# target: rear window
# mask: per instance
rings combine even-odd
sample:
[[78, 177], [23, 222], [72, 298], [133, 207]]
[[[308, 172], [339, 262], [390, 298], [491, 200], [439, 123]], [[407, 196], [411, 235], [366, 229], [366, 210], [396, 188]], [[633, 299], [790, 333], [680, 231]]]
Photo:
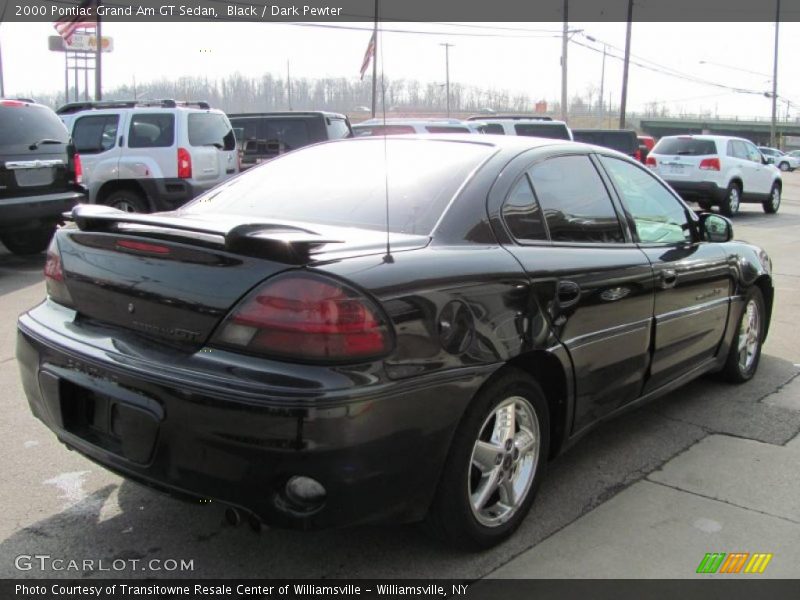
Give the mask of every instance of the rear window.
[[470, 133], [470, 129], [463, 127], [441, 126], [426, 126], [426, 131], [430, 133], [437, 134], [464, 133]]
[[350, 137], [351, 133], [346, 121], [344, 119], [334, 118], [329, 118], [329, 139], [340, 139]]
[[374, 126], [353, 126], [354, 137], [380, 136], [384, 135], [411, 134], [415, 133], [415, 127], [403, 125], [388, 125], [384, 126], [380, 125]]
[[188, 137], [190, 145], [195, 146], [215, 146], [227, 151], [234, 150], [236, 146], [236, 142], [233, 130], [228, 120], [224, 115], [217, 113], [193, 113], [188, 116]]
[[175, 133], [174, 122], [174, 115], [169, 113], [154, 113], [150, 114], [133, 114], [129, 131], [128, 146], [132, 148], [163, 147], [169, 147], [173, 145]]
[[713, 140], [704, 140], [689, 138], [662, 138], [652, 150], [653, 153], [662, 154], [697, 156], [717, 154], [716, 146]]
[[451, 200], [470, 173], [495, 150], [489, 145], [403, 138], [385, 140], [381, 138], [325, 144], [284, 155], [254, 168], [188, 204], [180, 211], [184, 214], [207, 213], [232, 214], [267, 220], [296, 221], [381, 230], [386, 229], [386, 198], [388, 185], [389, 211], [389, 230], [396, 233], [429, 234]]
[[0, 106], [0, 147], [9, 147], [23, 145], [27, 146], [45, 139], [52, 139], [64, 143], [69, 142], [69, 135], [65, 126], [53, 111], [45, 107], [26, 105], [22, 106]]
[[487, 134], [495, 134], [504, 135], [505, 133], [503, 125], [496, 123], [484, 125], [483, 132]]
[[634, 132], [622, 131], [617, 132], [611, 131], [589, 131], [573, 130], [574, 140], [585, 143], [592, 144], [615, 150], [625, 154], [632, 155], [638, 150], [639, 144], [639, 140]]
[[552, 124], [544, 122], [540, 124], [524, 124], [520, 123], [513, 125], [517, 135], [539, 137], [553, 139], [571, 140], [569, 132], [565, 125], [557, 124]]
[[299, 148], [320, 140], [312, 140], [310, 134], [307, 120], [300, 118], [232, 118], [231, 122], [234, 127], [242, 131], [240, 142], [246, 153], [250, 148], [255, 152], [268, 153], [266, 148], [281, 147], [284, 152]]

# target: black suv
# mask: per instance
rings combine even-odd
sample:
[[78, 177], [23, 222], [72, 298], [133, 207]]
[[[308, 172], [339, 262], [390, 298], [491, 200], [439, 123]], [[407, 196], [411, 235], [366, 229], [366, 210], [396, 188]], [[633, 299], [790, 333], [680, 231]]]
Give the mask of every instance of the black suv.
[[579, 142], [591, 144], [608, 148], [624, 153], [642, 163], [642, 157], [637, 134], [634, 130], [610, 129], [572, 129], [574, 140]]
[[348, 118], [344, 115], [336, 113], [319, 111], [307, 112], [275, 112], [228, 114], [229, 119], [234, 130], [240, 151], [242, 170], [298, 148], [319, 142], [352, 137], [353, 133]]
[[0, 99], [0, 241], [14, 254], [35, 254], [45, 250], [63, 213], [85, 199], [84, 190], [80, 185], [80, 161], [64, 125], [51, 109], [27, 99]]

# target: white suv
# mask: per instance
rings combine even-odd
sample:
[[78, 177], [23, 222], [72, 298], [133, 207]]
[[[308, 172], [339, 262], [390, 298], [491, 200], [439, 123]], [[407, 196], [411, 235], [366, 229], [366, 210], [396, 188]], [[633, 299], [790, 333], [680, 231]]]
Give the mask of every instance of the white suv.
[[239, 172], [238, 155], [234, 133], [227, 117], [222, 111], [213, 109], [205, 102], [177, 102], [173, 100], [138, 101], [81, 102], [64, 105], [56, 111], [69, 130], [82, 159], [84, 185], [88, 188], [89, 202], [107, 205], [130, 212], [154, 212], [174, 209]]
[[556, 121], [549, 117], [538, 117], [510, 115], [494, 115], [487, 118], [477, 116], [469, 117], [467, 121], [479, 121], [484, 124], [482, 133], [500, 135], [511, 135], [541, 137], [553, 139], [570, 140], [574, 139], [573, 133], [564, 121]]
[[731, 216], [737, 213], [742, 202], [754, 202], [761, 203], [765, 212], [776, 213], [780, 207], [782, 188], [781, 172], [768, 162], [756, 146], [748, 140], [728, 136], [706, 135], [663, 136], [647, 157], [646, 163], [686, 200], [696, 200], [702, 208], [708, 209], [713, 205], [718, 205], [723, 215]]
[[352, 125], [353, 137], [360, 137], [409, 134], [437, 134], [482, 133], [482, 124], [447, 118], [392, 118], [388, 119], [374, 118]]

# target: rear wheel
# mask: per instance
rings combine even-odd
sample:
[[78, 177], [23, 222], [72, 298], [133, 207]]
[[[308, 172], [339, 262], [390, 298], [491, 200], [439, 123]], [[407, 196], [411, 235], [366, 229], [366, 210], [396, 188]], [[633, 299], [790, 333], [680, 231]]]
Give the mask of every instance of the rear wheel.
[[739, 320], [736, 335], [733, 340], [725, 366], [721, 374], [724, 379], [733, 383], [742, 383], [751, 379], [756, 372], [760, 358], [765, 328], [766, 317], [765, 306], [762, 293], [758, 287], [752, 287], [745, 297], [744, 308]]
[[521, 371], [510, 369], [476, 396], [456, 433], [427, 522], [437, 535], [453, 545], [466, 549], [479, 550], [494, 546], [509, 537], [518, 527], [528, 512], [545, 471], [549, 445], [549, 410], [544, 394], [536, 382]]
[[791, 170], [789, 163], [785, 161], [783, 161], [778, 164], [780, 170], [784, 172], [787, 172]]
[[741, 188], [737, 183], [733, 182], [727, 187], [726, 195], [722, 202], [721, 201], [720, 209], [723, 215], [730, 217], [736, 215], [739, 211], [741, 199]]
[[776, 183], [771, 188], [769, 199], [762, 203], [764, 213], [773, 214], [778, 212], [781, 202], [781, 197], [782, 193], [781, 186]]
[[28, 255], [37, 254], [46, 250], [55, 231], [56, 225], [50, 225], [38, 229], [9, 232], [0, 235], [0, 239], [9, 251], [18, 255]]
[[138, 213], [145, 213], [150, 212], [148, 204], [145, 198], [136, 192], [129, 190], [120, 190], [109, 195], [102, 203], [109, 206], [125, 212]]

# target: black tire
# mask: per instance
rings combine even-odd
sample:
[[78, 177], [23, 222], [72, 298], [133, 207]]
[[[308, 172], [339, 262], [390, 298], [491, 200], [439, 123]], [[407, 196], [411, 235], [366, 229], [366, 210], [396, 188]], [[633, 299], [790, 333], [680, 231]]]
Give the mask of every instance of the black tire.
[[702, 210], [706, 211], [710, 211], [712, 208], [712, 203], [708, 201], [698, 201], [698, 205]]
[[[529, 511], [539, 485], [544, 475], [549, 451], [549, 410], [544, 394], [537, 382], [520, 370], [510, 368], [488, 384], [477, 394], [462, 420], [454, 437], [426, 523], [431, 531], [450, 545], [466, 550], [482, 550], [498, 544], [513, 534]], [[496, 447], [506, 449], [496, 456], [495, 468], [489, 469], [503, 480], [486, 498], [485, 509], [474, 510], [472, 502], [484, 477], [491, 477], [473, 462], [478, 441], [487, 441], [483, 436], [489, 427], [496, 431], [498, 417], [492, 415], [504, 405], [507, 409], [513, 406], [516, 431], [503, 441], [495, 441]], [[492, 515], [495, 506], [499, 506], [504, 491], [508, 500], [507, 484], [515, 486], [520, 483], [520, 497], [513, 502], [514, 508], [504, 515]], [[538, 430], [538, 447], [523, 455], [518, 452], [519, 445], [525, 441], [523, 429], [529, 434]], [[481, 523], [480, 519], [497, 519], [496, 523], [489, 524]], [[536, 422], [536, 428], [531, 423], [525, 428], [525, 423], [531, 416]]]
[[778, 168], [783, 172], [787, 172], [791, 170], [792, 170], [788, 162], [784, 161], [783, 161], [779, 163]]
[[742, 191], [740, 185], [735, 182], [731, 182], [728, 187], [724, 198], [720, 204], [720, 211], [724, 216], [731, 217], [735, 215], [739, 212], [741, 201], [741, 195]]
[[126, 212], [142, 213], [146, 213], [150, 212], [150, 208], [145, 198], [140, 194], [131, 190], [119, 190], [111, 194], [103, 200], [102, 204], [117, 208]]
[[57, 226], [51, 225], [37, 229], [7, 232], [0, 235], [0, 239], [9, 251], [18, 255], [32, 255], [40, 253], [47, 249]]
[[[745, 296], [743, 309], [737, 325], [736, 332], [724, 367], [720, 374], [724, 380], [733, 383], [743, 383], [752, 379], [758, 368], [764, 336], [766, 315], [764, 299], [760, 289], [754, 286], [749, 290]], [[752, 329], [748, 309], [752, 303], [757, 311], [758, 317], [755, 334], [756, 345], [751, 355], [749, 349], [745, 346], [746, 360], [742, 360], [742, 350], [740, 346], [741, 335], [747, 335]]]
[[774, 214], [778, 212], [781, 203], [782, 189], [780, 185], [776, 183], [774, 183], [771, 190], [769, 199], [763, 202], [762, 206], [765, 213], [770, 214]]

